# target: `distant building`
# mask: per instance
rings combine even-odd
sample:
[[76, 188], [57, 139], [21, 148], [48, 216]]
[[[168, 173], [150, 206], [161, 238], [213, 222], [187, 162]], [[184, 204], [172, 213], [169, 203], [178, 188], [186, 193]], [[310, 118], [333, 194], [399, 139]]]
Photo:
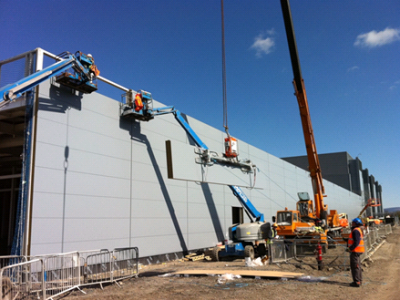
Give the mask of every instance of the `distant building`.
[[[334, 153], [318, 154], [321, 167], [322, 175], [323, 178], [348, 190], [363, 197], [366, 204], [369, 198], [379, 199], [381, 206], [376, 207], [372, 207], [367, 210], [367, 215], [380, 216], [384, 213], [382, 198], [382, 186], [376, 181], [374, 176], [369, 174], [368, 169], [363, 169], [361, 160], [358, 157], [354, 159], [346, 152], [338, 152]], [[298, 156], [294, 157], [286, 157], [282, 159], [299, 167], [305, 170], [308, 170], [308, 161], [307, 156]]]

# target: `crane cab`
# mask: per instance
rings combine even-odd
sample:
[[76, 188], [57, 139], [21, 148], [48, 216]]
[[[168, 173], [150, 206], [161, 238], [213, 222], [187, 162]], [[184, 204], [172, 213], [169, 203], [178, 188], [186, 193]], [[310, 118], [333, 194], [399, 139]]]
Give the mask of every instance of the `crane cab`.
[[306, 192], [299, 192], [298, 194], [299, 200], [296, 205], [300, 215], [301, 219], [308, 220], [306, 221], [315, 220], [316, 218], [316, 214], [313, 206], [313, 202], [310, 198], [308, 193]]

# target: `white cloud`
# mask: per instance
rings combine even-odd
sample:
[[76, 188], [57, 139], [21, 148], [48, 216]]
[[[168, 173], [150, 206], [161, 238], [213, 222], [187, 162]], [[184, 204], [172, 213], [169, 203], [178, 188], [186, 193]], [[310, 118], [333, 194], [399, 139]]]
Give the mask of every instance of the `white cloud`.
[[271, 29], [266, 31], [267, 33], [267, 34], [271, 35], [275, 35], [276, 33], [275, 29], [273, 28]]
[[354, 66], [352, 67], [347, 69], [347, 72], [352, 72], [357, 70], [360, 68], [358, 66]]
[[354, 44], [356, 46], [367, 47], [371, 48], [385, 45], [400, 40], [400, 30], [387, 27], [385, 30], [378, 32], [374, 30], [367, 33], [362, 34], [358, 35]]
[[[271, 29], [266, 31], [266, 34], [262, 33], [260, 35], [256, 37], [254, 42], [253, 45], [249, 48], [257, 50], [256, 51], [256, 56], [260, 58], [264, 54], [268, 54], [272, 52], [275, 46], [275, 41], [273, 37], [270, 37], [275, 34], [275, 30]], [[265, 36], [268, 35], [270, 35], [269, 36]]]
[[388, 89], [393, 90], [397, 89], [397, 88], [400, 84], [400, 80], [399, 80], [395, 82], [394, 82], [392, 86], [390, 86], [390, 88]]

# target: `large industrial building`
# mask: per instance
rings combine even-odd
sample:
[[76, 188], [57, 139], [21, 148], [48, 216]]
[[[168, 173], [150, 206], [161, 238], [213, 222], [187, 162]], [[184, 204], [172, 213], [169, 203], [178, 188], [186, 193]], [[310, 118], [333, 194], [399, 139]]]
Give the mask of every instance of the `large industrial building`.
[[[357, 157], [356, 159], [352, 158], [347, 152], [339, 152], [335, 153], [318, 154], [324, 178], [329, 181], [342, 187], [358, 195], [362, 196], [365, 201], [371, 199], [376, 199], [376, 203], [380, 203], [380, 206], [373, 207], [369, 207], [367, 211], [367, 216], [381, 216], [384, 212], [382, 205], [382, 187], [371, 173], [370, 176], [368, 169], [363, 169], [361, 160]], [[305, 170], [308, 170], [308, 161], [306, 156], [299, 156], [295, 157], [286, 157], [282, 159], [295, 165]]]
[[[147, 122], [121, 118], [120, 99], [112, 99], [101, 94], [101, 89], [90, 94], [83, 94], [49, 80], [42, 83], [33, 91], [0, 108], [0, 221], [1, 254], [20, 253], [33, 255], [81, 250], [126, 247], [138, 247], [141, 257], [172, 259], [189, 250], [211, 247], [224, 240], [228, 229], [233, 223], [248, 220], [241, 205], [226, 185], [173, 180], [167, 177], [166, 140], [192, 145], [193, 141], [171, 114], [159, 116]], [[240, 157], [249, 159], [258, 167], [257, 184], [262, 189], [243, 189], [255, 207], [270, 221], [277, 211], [285, 208], [294, 209], [299, 191], [312, 193], [311, 180], [305, 166], [297, 166], [289, 159], [281, 159], [240, 140]], [[323, 165], [324, 184], [327, 196], [325, 202], [329, 208], [348, 213], [350, 217], [356, 217], [367, 199], [365, 184], [353, 182], [353, 172], [336, 174]], [[8, 72], [13, 73], [15, 63], [22, 64], [24, 73], [19, 74], [21, 78], [43, 67], [43, 55], [52, 56], [41, 49], [33, 51], [0, 63], [1, 71], [0, 88], [12, 81], [4, 82]], [[191, 127], [211, 150], [223, 152], [225, 133], [189, 116], [184, 116]], [[375, 192], [380, 195], [382, 188], [373, 181], [370, 185], [376, 186]], [[159, 101], [154, 101], [155, 107], [164, 105]], [[357, 169], [364, 174], [360, 164]], [[98, 79], [110, 84], [105, 78]]]

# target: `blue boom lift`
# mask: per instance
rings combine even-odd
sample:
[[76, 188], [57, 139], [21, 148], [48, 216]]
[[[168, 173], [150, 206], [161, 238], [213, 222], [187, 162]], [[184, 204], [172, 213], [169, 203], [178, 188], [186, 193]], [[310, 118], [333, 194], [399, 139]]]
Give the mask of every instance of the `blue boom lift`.
[[[264, 215], [258, 211], [244, 193], [240, 187], [234, 186], [228, 186], [244, 208], [246, 213], [251, 221], [250, 223], [234, 224], [229, 227], [229, 238], [232, 242], [226, 243], [224, 248], [216, 246], [212, 252], [212, 259], [217, 261], [222, 257], [234, 256], [249, 257], [253, 259], [256, 256], [263, 256], [267, 253], [266, 246], [266, 239], [271, 238], [271, 232], [270, 223], [264, 222]], [[182, 116], [180, 111], [171, 106], [153, 109], [153, 101], [151, 93], [141, 90], [137, 92], [131, 90], [123, 96], [125, 105], [121, 105], [121, 117], [131, 118], [143, 121], [153, 120], [155, 116], [172, 113], [183, 128], [192, 138], [197, 146], [207, 151], [208, 147], [204, 143], [193, 130]], [[230, 163], [240, 167], [246, 167], [250, 169], [252, 165], [247, 162], [242, 164], [237, 158], [218, 158], [217, 163]], [[211, 161], [217, 158], [210, 157]]]
[[99, 73], [94, 63], [94, 61], [91, 55], [86, 55], [79, 51], [74, 55], [68, 52], [65, 52], [59, 55], [60, 61], [44, 69], [22, 79], [14, 83], [5, 86], [0, 89], [0, 107], [5, 105], [8, 103], [13, 101], [19, 97], [24, 93], [30, 90], [41, 83], [51, 78], [56, 77], [56, 82], [66, 86], [68, 86], [83, 93], [90, 93], [97, 90], [97, 84], [92, 82]]

